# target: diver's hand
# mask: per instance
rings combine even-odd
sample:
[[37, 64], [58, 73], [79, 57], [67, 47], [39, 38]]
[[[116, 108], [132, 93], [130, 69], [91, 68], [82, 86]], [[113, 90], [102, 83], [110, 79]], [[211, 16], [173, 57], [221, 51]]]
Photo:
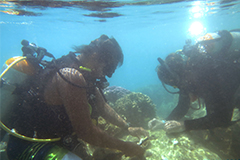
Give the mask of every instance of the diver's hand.
[[164, 129], [167, 133], [171, 133], [182, 132], [185, 130], [185, 126], [183, 121], [181, 122], [173, 120], [171, 121], [167, 121], [165, 124]]
[[134, 157], [132, 156], [142, 157], [144, 155], [145, 149], [141, 147], [141, 146], [131, 142], [125, 142], [125, 144], [126, 144], [122, 150], [123, 153], [127, 156]]
[[149, 134], [149, 133], [141, 127], [129, 127], [128, 130], [131, 135], [135, 137], [139, 137], [137, 138], [141, 139], [141, 137], [146, 137], [147, 136], [148, 138]]
[[154, 118], [148, 122], [148, 126], [150, 130], [154, 131], [164, 129], [165, 121], [163, 120], [161, 120]]

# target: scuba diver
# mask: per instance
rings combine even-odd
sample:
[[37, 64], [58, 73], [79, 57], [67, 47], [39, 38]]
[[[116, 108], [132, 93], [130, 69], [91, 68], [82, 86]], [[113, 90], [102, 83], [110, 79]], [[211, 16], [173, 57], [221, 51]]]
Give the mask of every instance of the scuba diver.
[[[88, 45], [74, 46], [75, 52], [71, 52], [67, 55], [57, 59], [45, 49], [25, 40], [22, 41], [24, 58], [14, 58], [18, 60], [15, 65], [10, 68], [12, 61], [8, 63], [7, 72], [4, 70], [1, 75], [1, 97], [2, 104], [1, 108], [10, 108], [8, 109], [3, 109], [1, 120], [1, 127], [10, 134], [7, 149], [7, 153], [10, 160], [16, 159], [21, 160], [32, 159], [36, 160], [51, 159], [69, 159], [73, 160], [88, 159], [87, 155], [82, 154], [81, 151], [84, 147], [80, 147], [85, 142], [95, 146], [118, 150], [127, 156], [135, 156], [142, 157], [145, 151], [140, 145], [130, 142], [125, 142], [109, 135], [100, 129], [97, 125], [97, 119], [100, 115], [107, 121], [119, 127], [128, 133], [139, 137], [144, 136], [148, 136], [148, 132], [140, 127], [130, 127], [128, 123], [123, 119], [108, 105], [102, 92], [107, 83], [105, 76], [111, 77], [117, 67], [122, 65], [123, 61], [123, 54], [121, 48], [116, 40], [105, 35], [102, 35]], [[9, 77], [16, 75], [16, 70], [25, 73], [25, 78], [21, 81], [20, 75], [14, 80]], [[50, 61], [43, 60], [45, 56], [53, 59]], [[14, 74], [10, 74], [10, 71], [15, 69]], [[12, 89], [9, 94], [9, 88]]]
[[[209, 33], [199, 39], [195, 45], [190, 45], [189, 39], [183, 49], [183, 50], [170, 54], [166, 57], [165, 61], [160, 58], [158, 60], [160, 64], [157, 68], [157, 74], [166, 90], [165, 85], [169, 85], [180, 90], [177, 92], [170, 92], [179, 94], [179, 99], [177, 105], [165, 120], [154, 119], [148, 122], [149, 127], [155, 130], [164, 128], [167, 133], [184, 132], [182, 131], [196, 130], [211, 129], [217, 127], [227, 127], [235, 123], [237, 121], [231, 121], [234, 107], [240, 107], [240, 33], [240, 29], [228, 31], [224, 30], [216, 33]], [[203, 99], [206, 106], [207, 115], [198, 119], [186, 120], [180, 120], [187, 114], [192, 102], [200, 98]]]

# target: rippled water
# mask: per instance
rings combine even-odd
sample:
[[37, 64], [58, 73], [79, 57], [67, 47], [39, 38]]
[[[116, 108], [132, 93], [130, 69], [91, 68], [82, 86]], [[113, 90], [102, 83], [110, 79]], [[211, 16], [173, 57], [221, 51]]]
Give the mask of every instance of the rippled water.
[[126, 88], [132, 90], [152, 84], [158, 84], [159, 81], [156, 75], [155, 68], [158, 63], [156, 59], [160, 56], [163, 58], [169, 53], [182, 48], [187, 38], [194, 39], [208, 32], [212, 32], [225, 29], [228, 30], [240, 28], [240, 1], [229, 0], [217, 1], [165, 1], [157, 0], [155, 1], [57, 1], [14, 2], [0, 2], [0, 38], [0, 64], [2, 65], [4, 61], [13, 56], [21, 55], [21, 40], [25, 39], [47, 49], [51, 53], [56, 57], [60, 57], [72, 50], [72, 45], [88, 44], [102, 34], [115, 37], [122, 48], [125, 57], [123, 66], [117, 69], [113, 77], [109, 80], [111, 85], [118, 85]]

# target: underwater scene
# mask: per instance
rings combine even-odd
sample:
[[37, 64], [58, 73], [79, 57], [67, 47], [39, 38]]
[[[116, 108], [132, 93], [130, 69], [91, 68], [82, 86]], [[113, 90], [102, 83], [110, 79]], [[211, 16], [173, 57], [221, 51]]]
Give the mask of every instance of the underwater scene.
[[0, 160], [6, 160], [114, 160], [205, 160], [240, 159], [240, 35], [240, 0], [101, 0], [63, 1], [48, 0], [20, 1], [0, 1], [0, 63], [2, 67], [0, 75], [1, 80], [0, 89], [0, 138]]

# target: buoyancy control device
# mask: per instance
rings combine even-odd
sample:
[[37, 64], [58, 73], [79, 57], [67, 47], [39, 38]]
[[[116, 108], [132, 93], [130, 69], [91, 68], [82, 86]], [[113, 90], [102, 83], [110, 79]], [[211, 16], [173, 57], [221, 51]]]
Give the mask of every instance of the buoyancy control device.
[[208, 33], [204, 36], [197, 39], [197, 43], [198, 47], [200, 53], [207, 53], [212, 55], [221, 53], [221, 52], [225, 54], [228, 53], [232, 54], [236, 54], [240, 52], [240, 30], [236, 29], [236, 30], [227, 31], [225, 30], [214, 33]]
[[20, 43], [24, 46], [22, 48], [23, 56], [18, 56], [10, 58], [5, 62], [2, 68], [0, 76], [0, 92], [1, 104], [0, 108], [1, 112], [1, 116], [0, 127], [10, 134], [22, 139], [30, 141], [37, 141], [41, 142], [56, 141], [61, 138], [47, 139], [41, 139], [29, 137], [19, 134], [13, 128], [9, 128], [6, 124], [10, 121], [9, 117], [9, 113], [11, 113], [14, 107], [18, 107], [19, 97], [17, 94], [13, 94], [18, 86], [20, 86], [24, 84], [28, 78], [30, 78], [39, 72], [39, 70], [43, 69], [48, 61], [43, 60], [44, 56], [47, 56], [51, 58], [55, 59], [53, 55], [48, 52], [45, 48], [39, 47], [33, 43], [29, 43], [28, 41], [24, 40]]

